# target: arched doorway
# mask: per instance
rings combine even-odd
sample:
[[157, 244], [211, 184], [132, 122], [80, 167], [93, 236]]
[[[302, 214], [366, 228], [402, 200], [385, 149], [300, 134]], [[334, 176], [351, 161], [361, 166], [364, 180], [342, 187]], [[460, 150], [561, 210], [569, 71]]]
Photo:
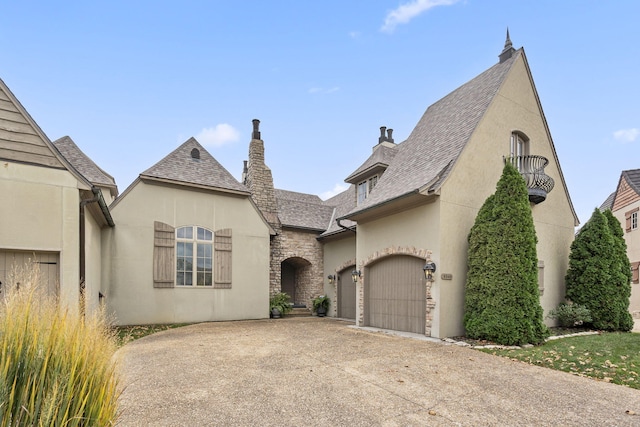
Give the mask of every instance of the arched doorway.
[[352, 265], [338, 272], [337, 277], [337, 316], [341, 318], [350, 319], [356, 319], [356, 306], [357, 302], [356, 293], [356, 285], [352, 279], [351, 273], [355, 269], [355, 265]]
[[365, 325], [387, 329], [425, 334], [426, 318], [426, 284], [422, 268], [424, 263], [424, 259], [403, 255], [397, 255], [384, 258], [368, 267], [365, 276]]
[[311, 263], [303, 258], [299, 257], [292, 257], [281, 262], [281, 291], [287, 293], [296, 307], [306, 307], [313, 296], [310, 294], [308, 285], [311, 281]]

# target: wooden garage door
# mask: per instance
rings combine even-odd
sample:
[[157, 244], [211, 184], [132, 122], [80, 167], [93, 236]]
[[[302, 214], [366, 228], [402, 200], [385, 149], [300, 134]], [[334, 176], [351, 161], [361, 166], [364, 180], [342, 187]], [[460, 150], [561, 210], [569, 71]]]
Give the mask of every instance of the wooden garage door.
[[349, 319], [355, 319], [356, 315], [356, 285], [352, 279], [351, 273], [355, 268], [355, 266], [351, 266], [338, 273], [338, 317]]
[[393, 256], [385, 258], [373, 265], [367, 270], [365, 286], [366, 316], [368, 325], [380, 328], [424, 334], [425, 330], [426, 298], [425, 280], [422, 268], [424, 263], [423, 259], [407, 256]]
[[54, 252], [7, 251], [0, 250], [0, 281], [2, 284], [0, 287], [0, 296], [3, 291], [16, 267], [20, 269], [28, 269], [30, 265], [35, 264], [39, 267], [40, 273], [40, 286], [46, 290], [47, 294], [54, 296], [58, 296], [58, 287], [60, 274], [59, 263], [59, 254]]

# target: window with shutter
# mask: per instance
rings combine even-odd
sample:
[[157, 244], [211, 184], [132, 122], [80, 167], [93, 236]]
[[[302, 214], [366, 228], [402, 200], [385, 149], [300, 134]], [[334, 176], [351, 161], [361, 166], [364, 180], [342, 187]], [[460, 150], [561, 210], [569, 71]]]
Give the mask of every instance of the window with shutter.
[[630, 232], [638, 228], [638, 212], [640, 208], [636, 208], [632, 210], [625, 213], [625, 230], [626, 232]]
[[640, 262], [634, 262], [636, 263], [631, 263], [632, 275], [632, 283], [636, 284], [640, 283], [640, 276], [639, 272], [640, 266]]
[[170, 225], [155, 221], [154, 224], [154, 243], [153, 266], [153, 286], [157, 288], [174, 288], [175, 245], [175, 235], [174, 228]]
[[232, 229], [222, 229], [215, 232], [214, 237], [214, 288], [223, 289], [230, 289], [232, 284]]

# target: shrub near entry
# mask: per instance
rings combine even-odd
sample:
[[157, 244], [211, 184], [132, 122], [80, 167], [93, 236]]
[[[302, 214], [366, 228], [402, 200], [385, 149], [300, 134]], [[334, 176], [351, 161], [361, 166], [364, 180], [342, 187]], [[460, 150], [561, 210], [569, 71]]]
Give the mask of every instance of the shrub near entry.
[[[117, 381], [112, 357], [116, 349], [116, 341], [106, 324], [102, 314], [84, 319], [58, 308], [55, 299], [42, 294], [36, 285], [40, 282], [38, 268], [28, 270], [13, 271], [5, 289], [5, 298], [0, 303], [0, 426], [105, 426], [115, 424], [117, 409]], [[14, 288], [14, 283], [20, 283], [20, 289]]]

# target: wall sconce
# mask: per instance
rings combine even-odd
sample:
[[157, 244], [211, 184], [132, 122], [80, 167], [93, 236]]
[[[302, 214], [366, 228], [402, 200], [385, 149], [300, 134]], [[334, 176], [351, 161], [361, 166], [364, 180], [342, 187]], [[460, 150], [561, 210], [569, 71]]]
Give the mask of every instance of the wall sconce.
[[435, 273], [436, 269], [436, 264], [432, 261], [427, 261], [423, 268], [424, 273], [425, 275], [425, 279], [428, 281], [433, 281], [433, 273]]
[[329, 284], [333, 284], [337, 279], [338, 278], [334, 275], [329, 275], [328, 278]]
[[357, 283], [359, 278], [361, 277], [361, 271], [359, 270], [353, 270], [352, 273], [352, 279], [354, 283]]

